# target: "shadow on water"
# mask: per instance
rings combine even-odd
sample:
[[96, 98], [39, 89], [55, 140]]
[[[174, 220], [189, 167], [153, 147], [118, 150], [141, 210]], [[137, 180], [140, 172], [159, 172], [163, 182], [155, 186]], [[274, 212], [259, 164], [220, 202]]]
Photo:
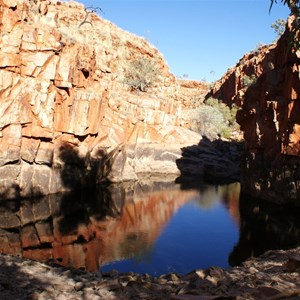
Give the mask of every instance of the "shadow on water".
[[[203, 183], [203, 174], [206, 179], [216, 174], [224, 174], [225, 168], [219, 169], [217, 164], [211, 169], [215, 155], [219, 156], [219, 161], [223, 163], [227, 158], [222, 153], [229, 153], [239, 155], [239, 145], [219, 143], [218, 152], [212, 150], [213, 141], [204, 140], [200, 146], [183, 148], [183, 158], [177, 161], [183, 175], [176, 180], [181, 185], [174, 188], [174, 182], [145, 182], [114, 185], [104, 182], [96, 188], [93, 179], [99, 170], [110, 170], [110, 159], [103, 151], [98, 154], [104, 158], [100, 167], [88, 157], [80, 158], [78, 152], [69, 146], [62, 147], [60, 158], [65, 162], [61, 170], [62, 179], [66, 187], [73, 188], [74, 192], [45, 196], [38, 198], [0, 201], [0, 252], [69, 267], [82, 268], [92, 271], [98, 270], [100, 265], [116, 260], [132, 257], [145, 257], [151, 252], [154, 243], [174, 213], [192, 198], [196, 199], [201, 207], [209, 207], [213, 205], [215, 194], [210, 195], [212, 188]], [[239, 264], [250, 256], [259, 254], [269, 249], [287, 248], [299, 245], [300, 233], [299, 212], [292, 209], [283, 212], [281, 207], [272, 207], [262, 202], [255, 202], [242, 196], [239, 207], [236, 195], [224, 185], [221, 189], [222, 199], [236, 224], [240, 224], [240, 238], [229, 257], [230, 265]], [[204, 172], [198, 174], [198, 180], [190, 180], [191, 171], [196, 167], [195, 160], [200, 154], [207, 158], [202, 165]], [[17, 274], [23, 275], [21, 271], [15, 266], [1, 266]], [[83, 168], [88, 169], [88, 174], [80, 173]], [[0, 284], [5, 285], [5, 281], [2, 277]], [[237, 174], [235, 168], [232, 174]], [[26, 299], [31, 299], [29, 293]], [[203, 195], [200, 200], [199, 193]]]
[[[103, 179], [110, 170], [110, 164], [111, 160], [105, 149], [99, 149], [92, 157], [88, 155], [82, 156], [77, 148], [70, 143], [62, 143], [56, 154], [57, 155], [56, 164], [52, 162], [46, 165], [37, 167], [40, 173], [36, 173], [34, 164], [29, 164], [24, 168], [22, 178], [23, 190], [13, 180], [20, 171], [20, 165], [8, 165], [1, 168], [1, 178], [6, 184], [2, 185], [0, 191], [0, 253], [13, 255], [56, 264], [63, 264], [75, 267], [86, 267], [79, 259], [83, 248], [77, 247], [93, 238], [85, 228], [90, 222], [89, 218], [93, 216], [95, 220], [118, 215], [120, 207], [111, 198], [111, 194], [104, 190], [100, 196], [91, 186], [95, 186], [97, 175], [102, 174], [99, 178]], [[16, 263], [6, 263], [5, 258], [1, 256], [0, 299], [36, 299], [36, 292], [29, 287], [28, 282], [42, 289], [51, 286], [51, 282], [41, 281], [33, 279], [31, 275], [25, 272]], [[43, 196], [56, 188], [74, 191], [70, 193]], [[75, 264], [72, 263], [73, 258], [71, 254], [75, 254]], [[24, 192], [31, 198], [24, 199]]]
[[256, 257], [262, 254], [268, 250], [272, 250], [281, 249], [285, 250], [300, 246], [300, 221], [299, 217], [300, 213], [300, 208], [292, 205], [280, 205], [267, 202], [252, 198], [242, 194], [240, 197], [239, 208], [241, 221], [240, 222], [240, 229], [239, 240], [229, 257], [229, 262], [231, 266], [239, 265], [249, 257]]
[[[239, 264], [250, 256], [259, 254], [269, 249], [287, 248], [296, 246], [299, 239], [300, 225], [297, 217], [300, 213], [291, 209], [285, 212], [281, 207], [274, 207], [242, 197], [239, 207], [239, 185], [231, 185], [211, 186], [198, 182], [198, 188], [190, 190], [184, 185], [174, 188], [174, 183], [142, 183], [103, 186], [98, 189], [87, 189], [65, 194], [49, 195], [41, 198], [16, 200], [0, 202], [0, 252], [41, 261], [77, 268], [83, 268], [90, 271], [98, 270], [100, 265], [129, 258], [135, 256], [137, 261], [150, 255], [155, 243], [173, 215], [182, 207], [191, 201], [202, 209], [209, 210], [217, 205], [216, 194], [222, 200], [237, 226], [240, 225], [240, 238], [229, 257], [229, 261], [231, 265]], [[12, 266], [7, 266], [11, 271], [22, 275], [22, 271]], [[207, 224], [205, 231], [210, 230]], [[199, 232], [192, 235], [199, 236]]]
[[[268, 250], [283, 249], [288, 249], [296, 247], [300, 245], [300, 221], [299, 217], [300, 209], [291, 205], [278, 205], [265, 201], [252, 198], [241, 193], [238, 206], [231, 205], [227, 206], [230, 212], [234, 206], [235, 208], [234, 216], [239, 210], [239, 240], [228, 259], [231, 266], [239, 265], [248, 258], [254, 256], [258, 256]], [[190, 146], [182, 149], [182, 157], [177, 161], [177, 165], [181, 172], [181, 176], [175, 181], [180, 183], [183, 189], [198, 188], [202, 186], [198, 183], [204, 180], [213, 183], [225, 183], [238, 181], [240, 177], [240, 167], [239, 163], [242, 159], [243, 151], [243, 143], [238, 143], [224, 142], [220, 140], [211, 141], [204, 137], [202, 141], [197, 145]]]
[[193, 196], [196, 192], [186, 191], [183, 195], [178, 187], [174, 189], [174, 183], [167, 182], [163, 183], [143, 182], [104, 186], [100, 188], [88, 189], [62, 194], [50, 195], [40, 198], [15, 200], [0, 202], [0, 252], [53, 263], [61, 264], [69, 267], [82, 268], [92, 271], [98, 270], [100, 264], [126, 257], [143, 255], [149, 251], [165, 225], [176, 210]]

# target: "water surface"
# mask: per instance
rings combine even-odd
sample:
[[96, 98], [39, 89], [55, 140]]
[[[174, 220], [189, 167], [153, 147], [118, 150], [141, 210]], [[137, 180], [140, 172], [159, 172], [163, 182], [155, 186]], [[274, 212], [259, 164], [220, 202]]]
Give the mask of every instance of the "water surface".
[[[182, 204], [170, 217], [167, 221], [166, 225], [160, 228], [158, 236], [148, 248], [143, 249], [138, 253], [132, 252], [132, 257], [123, 257], [111, 263], [101, 266], [101, 271], [108, 271], [114, 269], [123, 272], [128, 272], [147, 273], [153, 275], [158, 275], [173, 272], [184, 274], [198, 268], [207, 268], [214, 265], [229, 268], [228, 257], [238, 239], [238, 215], [231, 216], [226, 206], [225, 190], [236, 194], [236, 201], [238, 200], [238, 185], [235, 184], [230, 186], [224, 186], [220, 187], [210, 186], [205, 187], [203, 192], [197, 191]], [[131, 238], [139, 239], [143, 244], [143, 234], [137, 234]], [[239, 204], [235, 201], [234, 205]]]
[[213, 266], [227, 267], [239, 264], [252, 255], [258, 255], [269, 249], [289, 248], [299, 245], [300, 237], [299, 211], [291, 209], [286, 213], [281, 209], [262, 205], [262, 203], [240, 197], [240, 184], [220, 185], [210, 185], [199, 183], [187, 189], [173, 182], [144, 182], [114, 185], [66, 194], [51, 195], [36, 199], [0, 201], [0, 252], [63, 265], [74, 268], [83, 268], [90, 271], [109, 271], [115, 269], [121, 272], [129, 272], [146, 273], [157, 276], [164, 273], [175, 272], [183, 275], [195, 269]]

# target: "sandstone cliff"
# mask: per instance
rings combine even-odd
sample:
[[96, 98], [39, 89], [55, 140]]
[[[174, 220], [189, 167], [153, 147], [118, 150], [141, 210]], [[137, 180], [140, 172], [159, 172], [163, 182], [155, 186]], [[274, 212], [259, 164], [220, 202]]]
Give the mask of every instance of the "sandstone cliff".
[[219, 97], [228, 104], [235, 103], [242, 106], [237, 115], [237, 120], [243, 132], [246, 143], [245, 155], [243, 162], [241, 184], [244, 192], [253, 196], [281, 203], [292, 202], [299, 205], [300, 195], [299, 185], [300, 171], [299, 149], [300, 131], [299, 105], [300, 83], [300, 52], [295, 50], [291, 42], [295, 36], [299, 41], [299, 30], [296, 26], [294, 17], [290, 17], [284, 34], [275, 45], [261, 47], [256, 56], [252, 53], [245, 55], [236, 67], [228, 71], [226, 75], [217, 83], [212, 93], [214, 97]]
[[241, 106], [243, 102], [245, 94], [249, 86], [255, 83], [258, 77], [265, 73], [273, 69], [274, 52], [275, 44], [271, 45], [264, 45], [253, 51], [244, 55], [234, 67], [228, 69], [226, 73], [220, 79], [216, 81], [212, 89], [208, 95], [215, 98], [219, 99], [228, 105], [236, 104], [237, 106]]
[[[181, 154], [180, 146], [198, 143], [201, 136], [188, 130], [189, 120], [185, 113], [196, 105], [206, 92], [206, 85], [198, 82], [177, 80], [170, 72], [161, 54], [144, 39], [124, 31], [88, 10], [80, 3], [45, 0], [0, 0], [0, 195], [6, 198], [33, 196], [67, 190], [106, 179], [114, 181], [135, 180], [140, 174], [149, 172], [164, 174], [179, 174], [175, 161]], [[130, 61], [138, 57], [143, 57], [156, 61], [160, 74], [158, 80], [149, 93], [133, 94], [123, 80]]]

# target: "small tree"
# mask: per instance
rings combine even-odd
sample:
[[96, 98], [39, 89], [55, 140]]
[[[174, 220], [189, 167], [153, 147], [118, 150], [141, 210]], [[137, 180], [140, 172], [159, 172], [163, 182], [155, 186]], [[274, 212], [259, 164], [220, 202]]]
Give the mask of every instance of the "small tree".
[[257, 80], [257, 76], [256, 78], [255, 74], [250, 75], [252, 76], [245, 75], [243, 76], [241, 82], [242, 80], [243, 87], [247, 88], [255, 84]]
[[[297, 53], [300, 49], [300, 34], [299, 30], [300, 24], [300, 0], [280, 0], [281, 3], [288, 6], [291, 12], [291, 14], [295, 16], [295, 22], [291, 31], [289, 35], [289, 49], [293, 49]], [[277, 3], [277, 0], [270, 0], [271, 2], [270, 8], [269, 11], [271, 10], [274, 3]]]
[[[280, 0], [281, 3], [283, 3], [283, 5], [287, 5], [291, 11], [291, 13], [299, 17], [300, 7], [300, 0]], [[271, 2], [270, 9], [269, 9], [270, 11], [274, 3], [277, 3], [277, 0], [270, 0]]]
[[271, 28], [273, 28], [277, 36], [277, 38], [281, 38], [279, 37], [284, 33], [286, 24], [286, 21], [283, 19], [277, 19], [271, 26]]
[[131, 90], [135, 91], [139, 90], [145, 93], [149, 87], [150, 88], [157, 80], [159, 72], [156, 62], [150, 59], [144, 57], [140, 57], [132, 61], [131, 61], [127, 70], [124, 75], [124, 83], [130, 86]]

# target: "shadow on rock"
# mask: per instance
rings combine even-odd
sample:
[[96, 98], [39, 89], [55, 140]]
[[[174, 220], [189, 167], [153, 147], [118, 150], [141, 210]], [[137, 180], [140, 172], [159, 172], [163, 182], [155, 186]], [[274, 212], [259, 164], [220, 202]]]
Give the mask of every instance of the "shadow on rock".
[[88, 152], [85, 154], [80, 153], [79, 147], [75, 146], [70, 143], [63, 143], [60, 147], [58, 152], [59, 164], [58, 168], [63, 186], [67, 189], [72, 190], [80, 189], [88, 187], [93, 187], [99, 182], [107, 181], [107, 176], [111, 169], [111, 163], [112, 155], [104, 148], [100, 148], [92, 152], [93, 153]]
[[189, 182], [192, 179], [204, 180], [209, 182], [222, 183], [238, 182], [240, 178], [240, 165], [244, 147], [242, 142], [229, 142], [221, 140], [214, 140], [212, 141], [206, 137], [203, 137], [199, 144], [182, 148], [182, 157], [176, 161], [177, 166], [181, 173], [181, 176], [175, 180], [179, 183]]
[[24, 271], [26, 269], [30, 268], [30, 262], [24, 262], [20, 264], [17, 264], [12, 261], [14, 259], [9, 259], [9, 263], [0, 255], [1, 270], [0, 275], [0, 298], [3, 300], [18, 299], [23, 300], [37, 299], [40, 291], [45, 289], [51, 286], [51, 282], [42, 281], [35, 278], [27, 273], [28, 270]]

